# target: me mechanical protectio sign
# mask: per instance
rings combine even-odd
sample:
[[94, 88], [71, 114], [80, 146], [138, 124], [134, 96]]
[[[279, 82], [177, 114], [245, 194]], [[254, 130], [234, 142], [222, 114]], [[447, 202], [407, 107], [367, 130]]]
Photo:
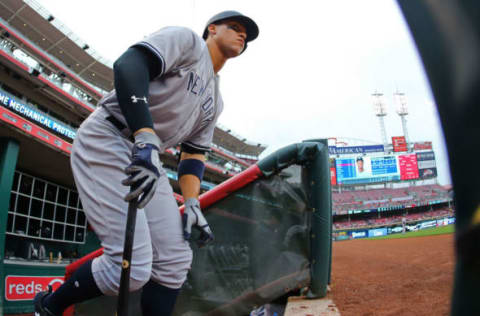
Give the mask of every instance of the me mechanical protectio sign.
[[54, 292], [64, 281], [64, 276], [12, 276], [10, 275], [5, 278], [5, 296], [6, 300], [11, 301], [18, 301], [33, 300], [35, 294], [39, 292], [48, 290], [48, 285], [51, 285]]

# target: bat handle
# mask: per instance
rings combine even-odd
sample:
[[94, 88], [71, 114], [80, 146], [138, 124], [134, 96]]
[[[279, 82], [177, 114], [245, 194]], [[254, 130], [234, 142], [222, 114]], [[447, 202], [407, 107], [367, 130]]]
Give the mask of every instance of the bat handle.
[[125, 234], [124, 247], [122, 262], [121, 276], [120, 283], [119, 293], [117, 305], [117, 316], [128, 316], [129, 287], [130, 273], [130, 268], [132, 253], [133, 242], [134, 238], [137, 209], [137, 198], [129, 202]]

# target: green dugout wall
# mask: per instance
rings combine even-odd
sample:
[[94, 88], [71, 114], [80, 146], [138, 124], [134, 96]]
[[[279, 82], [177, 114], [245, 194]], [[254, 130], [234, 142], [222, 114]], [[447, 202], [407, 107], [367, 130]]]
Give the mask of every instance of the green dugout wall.
[[[4, 280], [5, 273], [4, 268], [5, 240], [5, 233], [7, 224], [10, 196], [19, 150], [19, 143], [13, 139], [5, 138], [1, 138], [0, 141], [0, 280]], [[4, 285], [0, 286], [0, 315], [4, 315], [3, 299], [4, 295]]]

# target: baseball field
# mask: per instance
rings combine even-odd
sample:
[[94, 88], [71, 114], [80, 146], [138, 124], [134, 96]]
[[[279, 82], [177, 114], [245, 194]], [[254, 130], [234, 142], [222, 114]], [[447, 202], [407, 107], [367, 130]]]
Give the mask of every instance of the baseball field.
[[435, 229], [394, 235], [387, 239], [362, 239], [338, 242], [333, 244], [331, 297], [342, 315], [346, 316], [389, 315], [449, 315], [451, 295], [453, 283], [454, 259], [454, 242], [453, 225]]

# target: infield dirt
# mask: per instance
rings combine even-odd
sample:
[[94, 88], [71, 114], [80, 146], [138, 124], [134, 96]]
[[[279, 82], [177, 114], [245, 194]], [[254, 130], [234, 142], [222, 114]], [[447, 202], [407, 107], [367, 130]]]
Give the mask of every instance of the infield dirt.
[[337, 242], [333, 242], [332, 280], [330, 296], [334, 301], [342, 316], [413, 315], [449, 315], [453, 278], [454, 265], [453, 234], [410, 238], [379, 240], [356, 240]]

